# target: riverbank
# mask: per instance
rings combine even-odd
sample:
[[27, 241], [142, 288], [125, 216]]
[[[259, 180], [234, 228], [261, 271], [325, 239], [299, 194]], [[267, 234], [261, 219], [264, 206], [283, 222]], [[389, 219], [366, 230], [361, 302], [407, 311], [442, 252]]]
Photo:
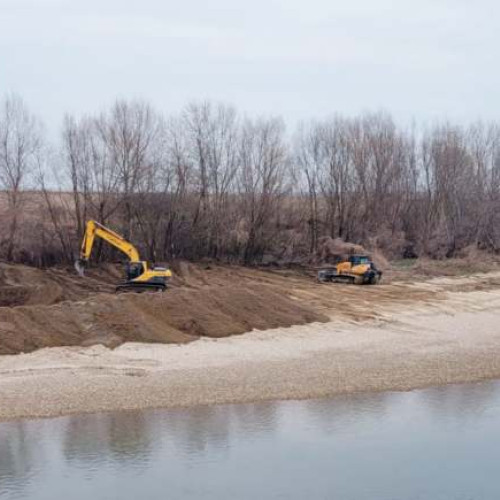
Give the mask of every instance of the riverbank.
[[[243, 335], [218, 339], [204, 338], [184, 345], [169, 345], [126, 343], [113, 350], [100, 345], [88, 347], [56, 347], [14, 356], [0, 356], [0, 419], [43, 417], [85, 412], [201, 405], [281, 399], [302, 399], [328, 397], [336, 394], [366, 391], [407, 390], [435, 385], [476, 381], [500, 377], [500, 289], [497, 274], [455, 278], [442, 278], [416, 284], [391, 284], [370, 288], [370, 293], [382, 296], [395, 293], [395, 287], [414, 289], [414, 299], [406, 301], [378, 301], [376, 315], [363, 314], [363, 306], [370, 313], [370, 303], [362, 294], [356, 306], [360, 317], [343, 317], [331, 311], [329, 322], [250, 332]], [[357, 293], [367, 294], [361, 287], [347, 287], [351, 298]]]

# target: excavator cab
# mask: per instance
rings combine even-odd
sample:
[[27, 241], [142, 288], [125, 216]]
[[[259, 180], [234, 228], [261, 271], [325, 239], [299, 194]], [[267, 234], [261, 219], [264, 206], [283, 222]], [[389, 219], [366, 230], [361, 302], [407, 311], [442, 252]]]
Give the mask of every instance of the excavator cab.
[[349, 263], [350, 262], [353, 267], [359, 265], [370, 265], [371, 263], [370, 259], [368, 256], [358, 255], [353, 255], [348, 258]]
[[137, 278], [143, 274], [144, 272], [144, 266], [142, 262], [130, 262], [126, 264], [126, 269], [127, 281], [131, 281]]
[[136, 261], [127, 263], [126, 268], [126, 282], [125, 282], [116, 286], [116, 292], [135, 291], [139, 292], [151, 290], [154, 291], [165, 291], [167, 288], [167, 282], [171, 275], [171, 271], [165, 268], [155, 267], [150, 268], [146, 261]]

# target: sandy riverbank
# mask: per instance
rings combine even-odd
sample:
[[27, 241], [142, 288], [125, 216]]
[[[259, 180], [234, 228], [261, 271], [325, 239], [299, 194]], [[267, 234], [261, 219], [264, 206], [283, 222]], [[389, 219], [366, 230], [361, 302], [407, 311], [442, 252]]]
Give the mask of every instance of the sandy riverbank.
[[498, 276], [486, 277], [448, 278], [414, 285], [420, 290], [434, 290], [436, 299], [403, 304], [390, 302], [380, 306], [375, 319], [358, 322], [332, 316], [332, 321], [253, 332], [240, 336], [217, 339], [204, 338], [185, 345], [169, 345], [126, 343], [114, 350], [100, 346], [47, 348], [28, 354], [0, 357], [0, 419], [53, 416], [71, 413], [255, 401], [273, 399], [296, 399], [326, 397], [341, 393], [362, 391], [403, 390], [441, 384], [476, 381], [500, 377], [500, 289], [496, 284]]

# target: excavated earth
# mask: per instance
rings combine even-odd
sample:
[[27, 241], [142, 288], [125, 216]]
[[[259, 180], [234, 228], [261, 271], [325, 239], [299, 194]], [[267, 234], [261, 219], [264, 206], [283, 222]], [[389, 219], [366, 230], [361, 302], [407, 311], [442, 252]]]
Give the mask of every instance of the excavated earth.
[[68, 269], [40, 270], [0, 263], [0, 355], [0, 420], [24, 417], [41, 417], [84, 412], [281, 399], [314, 398], [359, 391], [404, 390], [438, 384], [475, 381], [500, 377], [500, 271], [460, 276], [417, 277], [414, 272], [387, 272], [381, 285], [361, 286], [316, 283], [314, 270], [253, 269], [231, 266], [176, 264], [171, 288], [164, 293], [114, 295], [114, 284], [120, 280], [120, 269], [114, 266], [91, 270], [84, 279]]
[[175, 266], [171, 287], [166, 293], [114, 294], [114, 286], [120, 279], [120, 267], [110, 265], [99, 269], [91, 269], [84, 278], [78, 277], [72, 269], [56, 269], [42, 270], [19, 265], [13, 266], [0, 262], [0, 354], [26, 353], [45, 347], [102, 345], [113, 348], [126, 342], [185, 343], [203, 337], [219, 338], [247, 332], [256, 329], [261, 330], [317, 322], [326, 322], [336, 318], [356, 322], [375, 319], [381, 315], [384, 305], [394, 307], [443, 299], [445, 292], [456, 288], [460, 290], [495, 287], [500, 280], [491, 276], [484, 280], [458, 284], [454, 281], [447, 287], [417, 286], [413, 283], [386, 278], [385, 284], [375, 286], [320, 285], [314, 280], [315, 271], [293, 270], [259, 270], [233, 266], [197, 265], [181, 262]]
[[256, 329], [263, 329], [328, 320], [320, 311], [306, 304], [299, 304], [286, 289], [289, 285], [287, 278], [269, 273], [224, 267], [196, 266], [185, 263], [179, 263], [170, 289], [166, 293], [114, 294], [114, 286], [120, 279], [119, 269], [110, 266], [88, 272], [84, 279], [67, 269], [40, 270], [23, 266], [0, 264], [0, 354], [26, 353], [45, 347], [103, 344], [108, 347], [115, 347], [125, 342], [185, 343], [201, 337], [224, 337]]

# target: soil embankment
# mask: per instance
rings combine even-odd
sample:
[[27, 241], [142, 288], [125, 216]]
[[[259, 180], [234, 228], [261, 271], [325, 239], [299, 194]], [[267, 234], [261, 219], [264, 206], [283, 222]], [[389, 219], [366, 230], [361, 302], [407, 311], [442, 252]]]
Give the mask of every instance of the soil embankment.
[[62, 269], [40, 270], [24, 266], [14, 266], [0, 263], [0, 355], [26, 353], [45, 347], [103, 345], [112, 349], [126, 342], [185, 343], [204, 337], [217, 338], [248, 332], [255, 329], [263, 330], [315, 322], [325, 322], [333, 318], [356, 322], [378, 318], [382, 307], [388, 304], [395, 306], [437, 300], [444, 294], [442, 289], [427, 287], [415, 287], [410, 283], [396, 282], [374, 287], [353, 287], [337, 285], [319, 285], [315, 280], [314, 272], [308, 273], [302, 270], [262, 270], [228, 266], [177, 264], [171, 289], [167, 293], [114, 295], [114, 286], [120, 279], [120, 269], [110, 266], [97, 270], [90, 270], [85, 278], [78, 277], [72, 270]]
[[327, 316], [305, 303], [301, 304], [292, 298], [290, 292], [282, 290], [287, 281], [284, 277], [276, 281], [272, 274], [255, 271], [245, 271], [240, 268], [202, 268], [186, 264], [181, 265], [172, 287], [167, 293], [127, 294], [115, 295], [113, 283], [119, 281], [112, 266], [100, 274], [95, 271], [85, 278], [81, 278], [66, 270], [43, 271], [27, 267], [2, 264], [0, 268], [0, 321], [0, 354], [11, 354], [31, 352], [39, 348], [62, 346], [90, 346], [98, 343], [112, 348], [126, 342], [185, 343], [205, 336], [215, 338], [244, 333], [253, 329], [266, 329], [328, 320]]
[[[28, 290], [19, 295], [22, 305], [0, 308], [0, 348], [6, 353], [37, 350], [28, 354], [0, 356], [0, 419], [55, 415], [85, 412], [295, 398], [311, 398], [367, 390], [402, 390], [439, 384], [500, 378], [500, 273], [429, 279], [425, 281], [398, 280], [373, 287], [316, 284], [312, 277], [296, 271], [268, 271], [221, 267], [204, 268], [183, 264], [176, 274], [175, 287], [165, 294], [121, 295], [109, 293], [114, 272], [112, 268], [104, 280], [94, 276], [82, 282], [62, 270], [38, 276], [41, 271], [16, 269]], [[3, 268], [2, 288], [21, 286], [8, 268]], [[51, 287], [50, 279], [60, 282], [61, 291], [57, 297], [38, 291], [36, 287]], [[40, 281], [28, 284], [25, 272]], [[232, 336], [252, 329], [244, 336]], [[38, 350], [45, 346], [64, 346]], [[34, 301], [41, 296], [45, 302]]]
[[[245, 335], [216, 339], [203, 338], [196, 342], [183, 345], [127, 343], [114, 350], [102, 346], [49, 348], [28, 354], [0, 357], [0, 419], [55, 415], [108, 410], [180, 406], [279, 399], [315, 398], [360, 391], [405, 390], [439, 384], [468, 382], [500, 377], [500, 289], [497, 275], [440, 279], [412, 285], [392, 284], [373, 288], [383, 300], [379, 300], [375, 317], [367, 321], [355, 321], [353, 316], [339, 315], [332, 309], [330, 322], [251, 332]], [[345, 294], [359, 294], [358, 306], [366, 311], [371, 311], [364, 289], [352, 286]], [[415, 293], [414, 302], [389, 301], [387, 297], [396, 295]], [[336, 287], [329, 290], [335, 295], [346, 287]], [[298, 295], [312, 292], [301, 290]]]

